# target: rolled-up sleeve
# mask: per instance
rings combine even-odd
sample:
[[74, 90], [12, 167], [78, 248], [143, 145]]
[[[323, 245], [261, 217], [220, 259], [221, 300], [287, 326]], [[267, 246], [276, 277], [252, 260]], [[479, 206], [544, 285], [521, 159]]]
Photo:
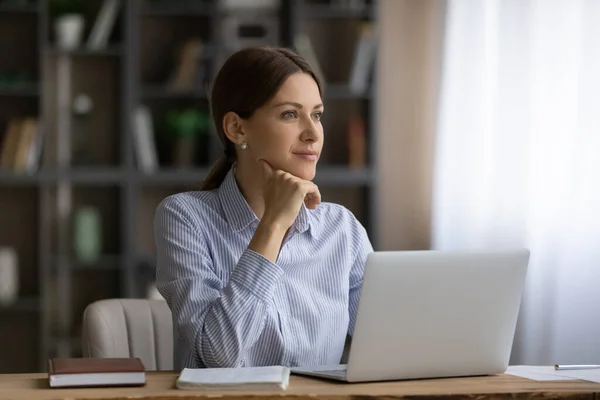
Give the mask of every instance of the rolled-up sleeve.
[[264, 328], [268, 305], [283, 273], [282, 269], [276, 264], [250, 249], [244, 250], [228, 282], [224, 284], [215, 272], [214, 267], [203, 231], [190, 217], [189, 210], [175, 195], [162, 200], [156, 211], [154, 222], [154, 232], [157, 254], [157, 268], [156, 281], [157, 289], [166, 300], [172, 312], [174, 327], [185, 341], [184, 345], [207, 367], [236, 367], [243, 362], [245, 353], [256, 341]]

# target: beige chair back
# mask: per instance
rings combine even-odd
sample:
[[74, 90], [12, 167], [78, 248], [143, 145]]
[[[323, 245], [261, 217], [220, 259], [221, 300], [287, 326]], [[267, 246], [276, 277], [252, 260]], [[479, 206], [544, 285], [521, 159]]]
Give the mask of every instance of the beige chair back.
[[173, 370], [173, 336], [171, 312], [165, 300], [127, 299], [109, 299], [95, 302], [89, 305], [84, 311], [83, 324], [83, 356], [95, 358], [130, 357], [140, 357], [147, 371], [156, 370]]

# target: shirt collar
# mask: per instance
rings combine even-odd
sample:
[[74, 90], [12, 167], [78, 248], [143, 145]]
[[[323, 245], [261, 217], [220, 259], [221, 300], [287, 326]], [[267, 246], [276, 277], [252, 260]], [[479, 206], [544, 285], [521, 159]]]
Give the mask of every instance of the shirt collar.
[[252, 208], [248, 204], [240, 190], [235, 177], [235, 164], [229, 171], [219, 188], [219, 196], [226, 218], [233, 229], [237, 232], [245, 228], [258, 219]]
[[[260, 221], [247, 202], [238, 186], [235, 176], [235, 169], [236, 165], [234, 164], [227, 174], [218, 190], [218, 195], [227, 220], [231, 227], [237, 232], [246, 228], [254, 222]], [[311, 223], [311, 212], [303, 203], [297, 217], [291, 228], [300, 234], [308, 230], [315, 236], [315, 230]]]
[[297, 232], [302, 233], [310, 229], [311, 232], [313, 232], [310, 222], [311, 222], [310, 216], [311, 218], [310, 211], [306, 207], [303, 202], [300, 209], [297, 217], [293, 225], [293, 226]]

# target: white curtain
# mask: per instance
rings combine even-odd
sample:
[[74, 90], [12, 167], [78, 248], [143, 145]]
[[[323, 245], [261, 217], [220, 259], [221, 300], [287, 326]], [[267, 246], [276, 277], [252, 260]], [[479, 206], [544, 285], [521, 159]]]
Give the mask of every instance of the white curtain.
[[436, 145], [433, 210], [433, 247], [437, 249], [460, 249], [526, 246], [532, 253], [526, 289], [513, 350], [512, 364], [600, 363], [600, 0], [449, 0], [447, 4], [442, 79]]

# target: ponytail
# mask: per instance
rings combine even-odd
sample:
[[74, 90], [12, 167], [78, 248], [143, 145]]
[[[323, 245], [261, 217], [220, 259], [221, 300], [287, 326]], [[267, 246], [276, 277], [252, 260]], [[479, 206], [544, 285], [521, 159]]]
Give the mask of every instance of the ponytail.
[[199, 190], [209, 190], [214, 189], [219, 187], [224, 180], [227, 174], [233, 165], [235, 160], [234, 158], [223, 155], [218, 160], [211, 168], [206, 178], [202, 184]]

